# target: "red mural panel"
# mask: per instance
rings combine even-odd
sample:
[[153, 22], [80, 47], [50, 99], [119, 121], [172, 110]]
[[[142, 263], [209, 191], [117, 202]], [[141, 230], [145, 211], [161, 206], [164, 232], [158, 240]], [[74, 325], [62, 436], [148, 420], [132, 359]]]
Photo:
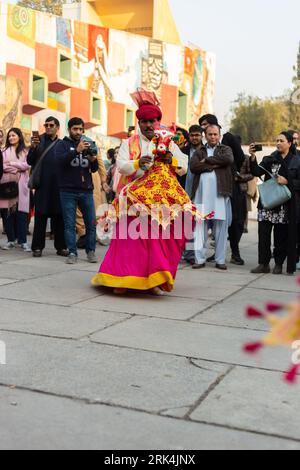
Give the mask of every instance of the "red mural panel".
[[88, 36], [89, 36], [88, 42], [89, 40], [88, 49], [88, 62], [96, 57], [96, 45], [98, 38], [101, 40], [100, 36], [101, 37], [106, 47], [107, 53], [108, 51], [109, 39], [109, 30], [106, 28], [102, 28], [97, 26], [89, 25], [89, 32]]

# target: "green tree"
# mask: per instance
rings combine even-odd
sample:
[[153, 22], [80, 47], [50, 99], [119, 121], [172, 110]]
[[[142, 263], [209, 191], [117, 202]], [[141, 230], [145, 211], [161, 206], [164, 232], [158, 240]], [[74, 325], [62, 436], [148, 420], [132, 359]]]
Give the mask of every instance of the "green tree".
[[300, 130], [300, 42], [299, 45], [297, 60], [297, 64], [294, 68], [295, 74], [293, 78], [293, 87], [288, 97], [289, 117], [289, 128], [297, 130]]
[[[48, 12], [58, 16], [62, 15], [62, 5], [67, 2], [64, 1], [66, 0], [59, 0], [55, 1], [49, 0], [19, 0], [18, 5], [28, 8], [29, 8], [44, 12]], [[72, 3], [77, 3], [81, 0], [72, 0]]]
[[240, 135], [244, 144], [248, 144], [254, 142], [273, 143], [277, 135], [284, 129], [288, 128], [289, 118], [289, 112], [288, 107], [284, 99], [280, 98], [274, 99], [261, 99], [257, 97], [249, 96], [244, 94], [240, 94], [234, 103], [232, 110], [231, 131], [235, 134]]

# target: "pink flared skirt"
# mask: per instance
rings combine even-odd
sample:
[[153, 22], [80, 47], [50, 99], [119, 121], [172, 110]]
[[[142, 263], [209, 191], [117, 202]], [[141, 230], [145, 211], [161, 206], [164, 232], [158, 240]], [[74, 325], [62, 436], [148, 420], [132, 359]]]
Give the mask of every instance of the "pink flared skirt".
[[124, 231], [124, 223], [121, 229], [122, 221], [116, 224], [114, 236], [104, 260], [100, 267], [99, 272], [92, 280], [93, 286], [104, 286], [114, 288], [122, 288], [146, 291], [155, 287], [159, 287], [163, 290], [169, 292], [173, 290], [178, 267], [186, 241], [184, 234], [174, 233], [174, 224], [170, 225], [168, 234], [163, 236], [163, 231], [161, 227], [155, 231], [155, 237], [151, 236], [151, 223], [149, 219], [147, 223], [148, 228], [147, 233], [141, 228], [135, 231], [135, 236], [129, 236], [129, 227], [134, 223], [134, 219], [129, 217]]

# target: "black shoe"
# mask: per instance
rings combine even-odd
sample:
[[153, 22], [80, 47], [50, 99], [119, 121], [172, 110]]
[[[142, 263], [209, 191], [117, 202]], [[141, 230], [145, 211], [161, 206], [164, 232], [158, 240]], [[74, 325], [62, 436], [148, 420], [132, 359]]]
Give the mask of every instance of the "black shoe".
[[85, 249], [86, 247], [86, 235], [85, 235], [83, 236], [82, 236], [78, 239], [77, 244], [77, 248], [80, 249]]
[[187, 256], [183, 255], [182, 257], [182, 261], [186, 262], [187, 263], [192, 265], [195, 264], [195, 258], [190, 255], [191, 256], [185, 255]]
[[192, 269], [202, 269], [206, 267], [206, 266], [205, 262], [204, 264], [199, 264], [195, 263], [194, 265], [193, 263]]
[[241, 255], [232, 255], [230, 263], [236, 265], [240, 266], [244, 266], [245, 265], [245, 261], [239, 256]]
[[208, 258], [207, 261], [208, 263], [212, 263], [215, 262], [215, 253], [214, 255]]
[[276, 275], [281, 275], [283, 273], [283, 269], [281, 265], [276, 265], [274, 269], [273, 270], [273, 274]]
[[216, 264], [216, 268], [223, 271], [227, 271], [228, 269], [226, 265], [224, 264]]
[[36, 258], [38, 258], [42, 257], [42, 250], [35, 250], [32, 252], [32, 256]]
[[262, 265], [262, 264], [255, 268], [256, 269], [251, 270], [251, 273], [256, 274], [268, 274], [272, 271], [271, 270], [269, 265]]
[[66, 249], [61, 249], [63, 250], [58, 250], [57, 252], [57, 256], [66, 257], [69, 255], [69, 251]]

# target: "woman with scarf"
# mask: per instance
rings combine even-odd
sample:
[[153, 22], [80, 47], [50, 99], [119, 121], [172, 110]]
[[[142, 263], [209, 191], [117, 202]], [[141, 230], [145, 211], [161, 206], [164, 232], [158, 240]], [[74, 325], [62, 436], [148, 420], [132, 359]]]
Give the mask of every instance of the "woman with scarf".
[[287, 272], [290, 276], [296, 272], [297, 219], [299, 210], [298, 196], [300, 191], [300, 159], [296, 156], [293, 141], [293, 136], [287, 132], [282, 132], [277, 139], [277, 151], [271, 155], [264, 158], [260, 166], [258, 164], [255, 153], [255, 144], [250, 145], [250, 151], [251, 159], [250, 166], [253, 176], [260, 177], [265, 176], [265, 181], [271, 178], [270, 173], [274, 175], [277, 179], [278, 184], [283, 185], [287, 185], [292, 194], [291, 200], [287, 203], [271, 210], [264, 209], [260, 199], [258, 205], [259, 247], [259, 266], [250, 272], [257, 274], [264, 273], [270, 273], [270, 263], [272, 256], [272, 232], [274, 229], [274, 241], [275, 247], [274, 251], [275, 267], [272, 274], [282, 274], [283, 270], [283, 265], [287, 258]]

